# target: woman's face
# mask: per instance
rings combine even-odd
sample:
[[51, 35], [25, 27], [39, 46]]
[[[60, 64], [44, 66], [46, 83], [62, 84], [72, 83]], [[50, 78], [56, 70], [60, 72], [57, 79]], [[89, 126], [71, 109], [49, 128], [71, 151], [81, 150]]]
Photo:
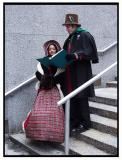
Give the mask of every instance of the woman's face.
[[49, 56], [50, 54], [51, 56], [55, 54], [56, 53], [56, 49], [54, 45], [50, 45], [48, 49]]

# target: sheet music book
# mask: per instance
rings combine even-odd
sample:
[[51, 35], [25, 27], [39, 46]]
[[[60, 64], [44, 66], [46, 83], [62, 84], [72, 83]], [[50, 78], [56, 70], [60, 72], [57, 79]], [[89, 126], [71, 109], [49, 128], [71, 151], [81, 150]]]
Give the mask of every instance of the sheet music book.
[[66, 50], [63, 49], [61, 50], [55, 54], [51, 57], [46, 57], [38, 59], [37, 60], [41, 63], [47, 67], [51, 65], [54, 66], [58, 67], [59, 68], [64, 68], [71, 63], [72, 63], [72, 59], [71, 61], [67, 61], [66, 56], [67, 53]]

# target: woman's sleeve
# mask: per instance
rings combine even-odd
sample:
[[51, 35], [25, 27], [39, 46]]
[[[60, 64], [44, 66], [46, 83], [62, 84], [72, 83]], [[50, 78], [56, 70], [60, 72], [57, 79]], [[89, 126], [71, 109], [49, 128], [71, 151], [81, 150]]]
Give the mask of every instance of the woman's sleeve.
[[55, 84], [60, 84], [64, 78], [64, 72], [62, 73], [58, 74], [60, 75], [54, 76], [54, 80]]
[[41, 81], [42, 75], [39, 71], [36, 71], [35, 76], [36, 74], [36, 78], [40, 81]]

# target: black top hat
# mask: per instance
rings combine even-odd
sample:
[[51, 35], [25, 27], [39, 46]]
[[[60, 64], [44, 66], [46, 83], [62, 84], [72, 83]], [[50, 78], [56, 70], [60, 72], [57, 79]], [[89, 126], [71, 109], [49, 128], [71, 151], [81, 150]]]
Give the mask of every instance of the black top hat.
[[66, 14], [65, 21], [66, 22], [62, 25], [74, 24], [80, 26], [82, 25], [78, 23], [78, 15], [76, 14]]

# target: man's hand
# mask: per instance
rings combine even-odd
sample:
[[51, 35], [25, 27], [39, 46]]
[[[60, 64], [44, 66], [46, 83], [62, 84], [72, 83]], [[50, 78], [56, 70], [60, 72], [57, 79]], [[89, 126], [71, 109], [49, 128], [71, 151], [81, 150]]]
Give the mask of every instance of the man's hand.
[[74, 54], [68, 54], [67, 53], [66, 58], [68, 61], [72, 60], [76, 60], [76, 55]]

